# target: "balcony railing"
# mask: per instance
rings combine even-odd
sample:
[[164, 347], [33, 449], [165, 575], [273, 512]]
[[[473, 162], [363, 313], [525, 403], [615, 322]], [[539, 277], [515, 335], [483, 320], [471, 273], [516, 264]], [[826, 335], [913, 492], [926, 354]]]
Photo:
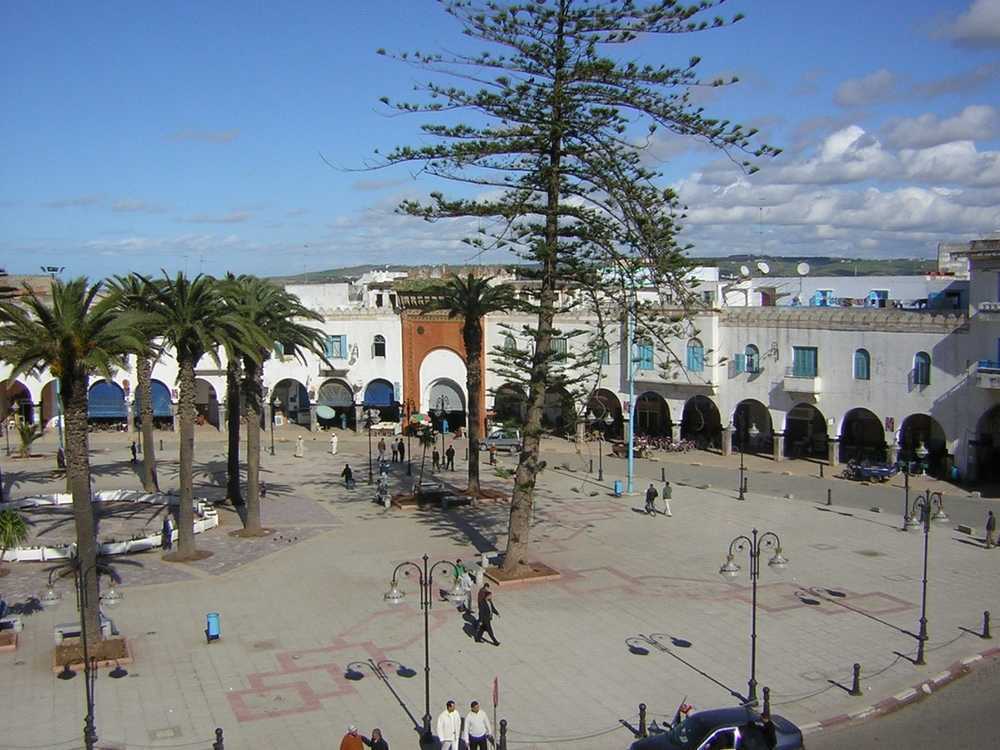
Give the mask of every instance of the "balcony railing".
[[815, 373], [809, 374], [790, 367], [786, 369], [783, 381], [783, 387], [786, 392], [793, 393], [799, 393], [816, 395], [822, 391], [821, 378]]
[[983, 359], [978, 361], [977, 366], [977, 372], [991, 372], [1000, 373], [1000, 361]]
[[989, 390], [1000, 390], [1000, 361], [982, 359], [977, 362], [975, 376], [978, 387]]

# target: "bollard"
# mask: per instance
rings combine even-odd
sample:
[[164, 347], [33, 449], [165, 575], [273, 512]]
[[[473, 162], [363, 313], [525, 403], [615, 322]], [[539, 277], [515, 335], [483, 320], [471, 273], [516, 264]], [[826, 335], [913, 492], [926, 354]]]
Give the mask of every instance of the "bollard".
[[666, 480], [665, 471], [665, 467], [661, 467], [661, 482], [665, 482]]
[[646, 717], [647, 707], [645, 703], [639, 703], [639, 725], [637, 737], [639, 738], [643, 738], [648, 736], [646, 724]]
[[507, 719], [501, 719], [499, 732], [500, 732], [499, 742], [497, 744], [497, 750], [507, 750]]
[[763, 689], [763, 702], [762, 717], [770, 717], [770, 688], [765, 686]]
[[831, 507], [832, 503], [832, 489], [828, 487], [827, 492], [827, 500], [826, 505]]
[[212, 750], [224, 750], [224, 746], [223, 729], [218, 727], [215, 731], [216, 740], [212, 746]]
[[220, 616], [218, 612], [211, 612], [206, 615], [206, 628], [205, 632], [207, 644], [212, 642], [219, 639], [221, 635]]
[[984, 611], [983, 616], [983, 631], [980, 637], [983, 639], [991, 639], [992, 637], [990, 630], [990, 611]]
[[860, 685], [860, 676], [861, 666], [858, 662], [853, 665], [853, 674], [852, 687], [849, 693], [852, 696], [858, 697], [863, 695]]
[[163, 443], [163, 439], [161, 437], [160, 442], [160, 451], [163, 451], [164, 449]]
[[593, 474], [593, 461], [592, 457], [589, 461], [589, 468], [588, 473]]
[[469, 452], [468, 447], [466, 447], [465, 452], [465, 459], [464, 459], [467, 463], [469, 460]]

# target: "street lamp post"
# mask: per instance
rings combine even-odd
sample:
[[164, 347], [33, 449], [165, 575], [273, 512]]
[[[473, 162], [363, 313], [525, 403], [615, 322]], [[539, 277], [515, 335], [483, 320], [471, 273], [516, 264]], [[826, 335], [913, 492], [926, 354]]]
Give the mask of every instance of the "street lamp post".
[[424, 628], [425, 674], [425, 712], [423, 718], [422, 742], [426, 742], [432, 737], [431, 726], [430, 699], [429, 634], [429, 613], [433, 603], [433, 581], [434, 571], [440, 566], [450, 569], [456, 583], [447, 598], [452, 602], [457, 603], [464, 600], [465, 596], [458, 583], [456, 566], [449, 561], [440, 560], [430, 564], [428, 555], [424, 553], [421, 564], [410, 561], [405, 561], [396, 566], [393, 572], [389, 591], [384, 596], [385, 601], [391, 604], [400, 604], [406, 593], [400, 590], [398, 576], [401, 570], [404, 575], [409, 575], [411, 571], [416, 571], [416, 578], [420, 591], [420, 606], [423, 611]]
[[[85, 688], [86, 712], [83, 737], [85, 750], [94, 750], [98, 739], [96, 728], [96, 699], [97, 657], [90, 656], [88, 639], [87, 620], [85, 613], [88, 603], [87, 583], [91, 574], [99, 576], [103, 573], [108, 573], [112, 581], [109, 591], [100, 599], [102, 604], [109, 607], [117, 605], [124, 597], [115, 587], [119, 577], [107, 568], [102, 569], [95, 565], [82, 570], [77, 562], [71, 562], [78, 610], [80, 618], [80, 639], [82, 647]], [[55, 590], [53, 576], [66, 575], [66, 567], [57, 567], [49, 571], [47, 590], [41, 595], [40, 600], [45, 604], [53, 605], [59, 602], [61, 595]], [[114, 677], [123, 677], [128, 673], [118, 668], [110, 675]], [[72, 677], [73, 673], [67, 669], [66, 673]]]
[[273, 398], [269, 401], [269, 406], [268, 410], [270, 426], [270, 455], [275, 457], [274, 427], [275, 418], [274, 415], [274, 401]]
[[927, 465], [926, 460], [928, 456], [929, 452], [923, 441], [920, 441], [915, 451], [915, 453], [920, 463], [921, 471], [921, 475], [925, 477], [927, 476]]
[[412, 476], [411, 434], [411, 424], [410, 419], [412, 415], [414, 405], [412, 400], [407, 400], [406, 405], [407, 409], [405, 429], [406, 433], [407, 443], [406, 449], [407, 453], [407, 476]]
[[928, 491], [916, 497], [912, 509], [914, 518], [919, 511], [924, 534], [922, 587], [917, 656], [914, 663], [921, 666], [926, 664], [924, 654], [926, 641], [928, 641], [926, 608], [927, 598], [929, 535], [932, 520], [946, 524], [949, 520], [944, 511], [942, 493]]
[[736, 552], [748, 551], [749, 557], [749, 571], [752, 587], [751, 658], [748, 701], [753, 702], [757, 701], [756, 658], [756, 647], [757, 583], [760, 573], [760, 557], [763, 549], [774, 549], [774, 554], [768, 562], [769, 566], [777, 571], [782, 571], [789, 561], [782, 554], [780, 539], [775, 533], [770, 531], [759, 534], [755, 527], [752, 531], [752, 538], [745, 535], [737, 536], [731, 541], [726, 561], [720, 568], [720, 574], [728, 578], [736, 577], [741, 569], [734, 559]]
[[379, 410], [373, 408], [365, 411], [364, 415], [365, 419], [365, 423], [368, 431], [368, 485], [373, 484], [372, 447], [372, 435], [371, 430], [372, 426], [380, 420], [381, 415]]
[[441, 453], [443, 457], [445, 450], [444, 423], [446, 420], [445, 416], [447, 413], [450, 400], [446, 394], [442, 394], [435, 402], [438, 407], [432, 410], [439, 418], [441, 421]]
[[599, 461], [598, 481], [603, 481], [603, 443], [604, 431], [613, 424], [614, 420], [610, 413], [606, 411], [603, 417], [599, 417], [595, 411], [591, 411], [592, 423], [596, 425], [601, 424], [597, 431], [598, 435], [599, 449], [598, 453]]

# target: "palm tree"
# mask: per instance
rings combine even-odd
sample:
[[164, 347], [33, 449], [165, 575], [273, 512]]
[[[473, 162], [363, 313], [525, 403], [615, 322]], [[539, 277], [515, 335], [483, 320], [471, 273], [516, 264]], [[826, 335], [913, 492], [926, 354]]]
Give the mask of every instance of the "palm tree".
[[[136, 394], [139, 400], [143, 462], [142, 482], [144, 491], [155, 492], [159, 489], [156, 471], [153, 427], [153, 412], [151, 388], [153, 361], [160, 354], [151, 343], [156, 331], [149, 329], [144, 332], [143, 346], [132, 353], [137, 359], [137, 379]], [[109, 283], [119, 307], [123, 311], [143, 314], [148, 313], [149, 292], [147, 286], [150, 282], [135, 274], [127, 276], [117, 276]]]
[[33, 443], [44, 435], [44, 425], [30, 423], [26, 421], [20, 421], [17, 425], [18, 435], [20, 443], [19, 454], [21, 458], [29, 458], [31, 455], [31, 447]]
[[[139, 346], [141, 319], [130, 313], [120, 313], [113, 298], [100, 298], [102, 283], [91, 284], [82, 277], [66, 283], [54, 279], [51, 288], [51, 305], [44, 302], [28, 287], [18, 302], [0, 301], [0, 359], [12, 365], [11, 377], [48, 368], [59, 381], [64, 407], [67, 482], [71, 493], [76, 535], [76, 562], [83, 571], [94, 570], [97, 559], [95, 516], [91, 498], [87, 411], [89, 380], [96, 373], [110, 378], [113, 368], [123, 365], [125, 356]], [[89, 642], [100, 641], [98, 575], [86, 576], [85, 606], [82, 615], [86, 622]]]
[[296, 296], [273, 284], [253, 276], [242, 275], [238, 277], [230, 276], [220, 284], [226, 306], [234, 314], [247, 321], [263, 334], [267, 343], [255, 352], [245, 352], [242, 357], [243, 378], [240, 384], [240, 390], [245, 400], [247, 432], [247, 486], [243, 536], [259, 536], [265, 533], [261, 523], [260, 486], [260, 416], [262, 412], [263, 365], [270, 356], [271, 347], [274, 342], [281, 342], [285, 356], [295, 356], [305, 363], [305, 352], [312, 352], [323, 358], [324, 333], [303, 321], [323, 321], [322, 315], [306, 308]]
[[240, 358], [238, 352], [227, 351], [226, 382], [226, 419], [227, 441], [227, 497], [236, 508], [246, 504], [241, 492], [240, 471], [240, 426], [242, 419], [241, 403], [242, 399]]
[[219, 283], [212, 277], [199, 275], [192, 279], [180, 272], [173, 279], [164, 273], [164, 278], [155, 284], [150, 282], [149, 307], [151, 324], [169, 347], [173, 349], [178, 366], [180, 433], [179, 461], [180, 465], [180, 493], [178, 517], [179, 538], [177, 552], [166, 555], [165, 559], [179, 561], [203, 558], [209, 554], [195, 549], [193, 501], [193, 465], [195, 409], [195, 366], [207, 354], [219, 365], [219, 348], [255, 355], [265, 340], [260, 331], [225, 305], [219, 292]]
[[479, 444], [482, 438], [479, 395], [481, 391], [483, 375], [482, 352], [483, 336], [482, 319], [488, 314], [521, 308], [521, 304], [508, 285], [490, 285], [494, 277], [477, 277], [470, 273], [464, 278], [453, 274], [424, 308], [426, 312], [433, 310], [447, 311], [449, 318], [461, 317], [463, 321], [462, 334], [466, 355], [468, 406], [468, 494], [478, 497], [481, 493], [479, 471]]
[[0, 576], [6, 575], [7, 571], [2, 566], [2, 562], [7, 550], [21, 546], [29, 537], [29, 526], [24, 516], [15, 508], [7, 508], [0, 511]]

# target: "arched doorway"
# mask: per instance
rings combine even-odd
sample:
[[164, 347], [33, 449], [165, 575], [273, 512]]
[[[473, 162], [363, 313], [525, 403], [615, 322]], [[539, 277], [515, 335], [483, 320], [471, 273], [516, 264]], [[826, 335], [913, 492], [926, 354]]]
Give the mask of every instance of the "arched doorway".
[[928, 452], [925, 460], [927, 473], [937, 476], [944, 472], [947, 453], [946, 436], [942, 427], [934, 418], [926, 414], [912, 414], [905, 418], [900, 429], [900, 459], [912, 462], [920, 462], [921, 444]]
[[354, 429], [356, 421], [354, 403], [354, 394], [349, 385], [339, 380], [332, 379], [324, 382], [320, 387], [317, 394], [317, 419], [321, 428], [338, 427], [342, 429]]
[[196, 425], [209, 424], [220, 429], [220, 418], [218, 398], [215, 388], [208, 381], [201, 378], [195, 378], [195, 385]]
[[513, 427], [523, 427], [525, 421], [527, 405], [527, 399], [523, 389], [517, 384], [505, 383], [499, 387], [494, 395], [491, 423]]
[[429, 411], [434, 429], [443, 432], [453, 432], [457, 427], [466, 427], [466, 402], [463, 390], [455, 381], [447, 378], [440, 378], [431, 382], [425, 402], [430, 405]]
[[574, 401], [568, 391], [563, 386], [553, 386], [546, 389], [542, 415], [542, 427], [549, 430], [558, 435], [564, 435], [575, 429], [576, 417]]
[[127, 420], [127, 409], [124, 391], [118, 384], [110, 380], [101, 380], [91, 386], [88, 393], [88, 422], [93, 425], [107, 428], [123, 423]]
[[773, 455], [773, 428], [770, 412], [764, 404], [754, 399], [746, 399], [738, 404], [734, 412], [733, 421], [733, 450], [742, 450], [747, 453]]
[[636, 434], [642, 436], [663, 437], [672, 435], [672, 424], [668, 405], [663, 397], [653, 391], [646, 391], [637, 398], [635, 410], [636, 428]]
[[[599, 430], [603, 435], [605, 439], [622, 439], [624, 432], [623, 427], [624, 423], [621, 403], [616, 395], [607, 389], [599, 389], [593, 393], [588, 401], [586, 418], [588, 423], [588, 430]], [[606, 420], [607, 415], [611, 417], [610, 423]], [[667, 417], [669, 421], [669, 411]]]
[[0, 388], [3, 388], [3, 401], [6, 406], [5, 420], [12, 416], [17, 423], [34, 423], [34, 405], [28, 388], [18, 380], [10, 383], [0, 382]]
[[693, 440], [699, 449], [721, 448], [721, 417], [717, 406], [707, 397], [703, 395], [697, 395], [688, 400], [685, 404], [682, 417], [681, 432], [682, 439]]
[[273, 387], [271, 397], [272, 414], [275, 421], [280, 416], [283, 423], [309, 428], [311, 424], [309, 395], [304, 385], [297, 380], [289, 378], [281, 380]]
[[785, 453], [788, 458], [810, 458], [824, 460], [829, 456], [827, 423], [824, 416], [815, 406], [805, 403], [800, 403], [793, 407], [787, 414], [785, 424]]
[[887, 447], [885, 439], [885, 432], [879, 417], [866, 408], [856, 408], [849, 411], [845, 416], [842, 424], [840, 438], [840, 461], [845, 462], [851, 460], [881, 462], [886, 460]]
[[[150, 383], [153, 423], [154, 429], [173, 429], [173, 413], [171, 393], [169, 388], [161, 381], [153, 379]], [[141, 388], [137, 385], [135, 397], [133, 401], [133, 414], [138, 429], [141, 418]]]
[[396, 401], [394, 388], [391, 383], [383, 379], [376, 379], [369, 382], [364, 392], [363, 404], [367, 408], [374, 408], [379, 410], [382, 421], [398, 422], [400, 417], [399, 403]]
[[52, 378], [43, 388], [41, 392], [41, 419], [47, 430], [56, 428], [56, 422], [53, 422], [60, 412], [60, 408], [58, 400], [58, 381]]

